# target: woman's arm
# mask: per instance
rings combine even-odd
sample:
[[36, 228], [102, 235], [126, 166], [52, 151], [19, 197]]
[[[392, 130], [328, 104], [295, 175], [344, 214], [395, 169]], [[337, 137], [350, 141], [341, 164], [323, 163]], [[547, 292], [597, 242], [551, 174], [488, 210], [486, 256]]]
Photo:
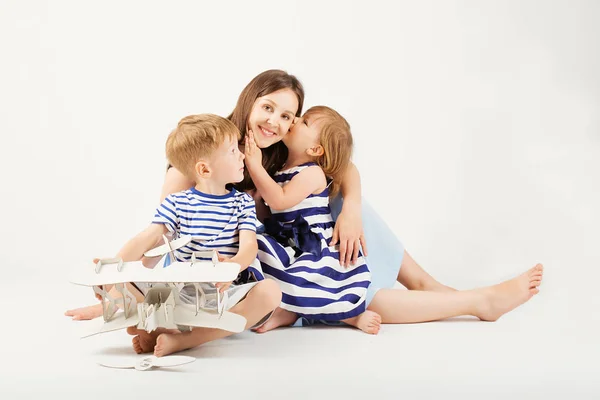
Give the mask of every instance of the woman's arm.
[[343, 204], [341, 212], [336, 221], [332, 238], [330, 245], [336, 245], [339, 240], [340, 256], [340, 264], [347, 267], [348, 261], [352, 264], [356, 263], [361, 245], [365, 255], [368, 255], [366, 241], [364, 237], [362, 225], [361, 198], [361, 188], [360, 175], [358, 170], [354, 164], [350, 163], [343, 178], [341, 185], [341, 189], [343, 200]]
[[[189, 189], [196, 184], [192, 181], [191, 181], [177, 169], [174, 167], [170, 167], [165, 174], [165, 179], [161, 191], [160, 201], [159, 204], [163, 202], [166, 197], [170, 194]], [[152, 269], [160, 259], [155, 257], [153, 258], [142, 257], [142, 263], [147, 267]], [[161, 236], [152, 247], [157, 247], [164, 242]]]
[[178, 192], [189, 189], [196, 184], [192, 181], [191, 181], [177, 169], [174, 167], [170, 167], [167, 171], [161, 192], [160, 203], [170, 194]]

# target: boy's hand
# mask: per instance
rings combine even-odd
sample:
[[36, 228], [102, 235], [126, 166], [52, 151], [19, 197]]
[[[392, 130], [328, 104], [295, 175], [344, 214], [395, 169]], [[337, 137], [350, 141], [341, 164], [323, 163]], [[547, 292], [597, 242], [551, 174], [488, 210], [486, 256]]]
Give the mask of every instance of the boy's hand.
[[[220, 291], [218, 292], [222, 293], [225, 291], [231, 286], [232, 282], [232, 281], [228, 282], [219, 282], [215, 284], [215, 287]], [[229, 257], [226, 257], [222, 255], [217, 251], [216, 251], [219, 262], [223, 262], [230, 259]]]
[[232, 282], [218, 282], [220, 283], [216, 283], [215, 286], [220, 293], [222, 293], [225, 291], [231, 286]]
[[245, 145], [244, 152], [246, 165], [250, 168], [257, 166], [262, 166], [262, 152], [255, 142], [254, 137], [252, 130], [248, 130], [245, 140]]

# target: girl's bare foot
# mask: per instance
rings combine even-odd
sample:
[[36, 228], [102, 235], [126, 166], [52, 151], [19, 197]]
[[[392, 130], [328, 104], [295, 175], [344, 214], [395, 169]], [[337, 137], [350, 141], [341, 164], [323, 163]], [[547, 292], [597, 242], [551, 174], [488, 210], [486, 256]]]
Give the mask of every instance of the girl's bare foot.
[[382, 320], [380, 315], [373, 311], [367, 310], [359, 315], [355, 317], [347, 319], [342, 321], [357, 328], [361, 330], [366, 333], [375, 335], [379, 332], [381, 325]]
[[279, 307], [274, 310], [273, 314], [270, 319], [266, 321], [263, 325], [256, 329], [255, 331], [259, 333], [264, 333], [282, 326], [289, 326], [293, 324], [297, 320], [298, 316], [294, 313], [283, 309]]
[[79, 308], [66, 311], [64, 315], [72, 317], [73, 320], [90, 320], [99, 317], [103, 315], [102, 306], [101, 304], [96, 304], [96, 305]]
[[495, 321], [503, 315], [526, 302], [532, 297], [539, 292], [538, 288], [542, 282], [543, 274], [543, 265], [537, 264], [536, 266], [517, 277], [494, 286], [482, 289], [481, 290], [487, 300], [483, 302], [477, 315], [481, 320], [488, 321]]

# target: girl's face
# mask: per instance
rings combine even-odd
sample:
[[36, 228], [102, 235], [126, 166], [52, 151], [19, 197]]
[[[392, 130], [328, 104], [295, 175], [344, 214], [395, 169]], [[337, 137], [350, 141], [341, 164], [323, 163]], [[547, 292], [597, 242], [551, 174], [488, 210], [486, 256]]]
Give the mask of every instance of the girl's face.
[[289, 89], [283, 89], [263, 96], [256, 99], [248, 120], [248, 129], [253, 131], [256, 143], [259, 148], [266, 148], [279, 141], [287, 134], [293, 121], [299, 106], [298, 99], [295, 93]]
[[291, 153], [303, 153], [308, 149], [313, 148], [320, 145], [321, 118], [315, 115], [309, 116], [306, 115], [298, 119], [288, 134], [283, 139], [285, 145]]

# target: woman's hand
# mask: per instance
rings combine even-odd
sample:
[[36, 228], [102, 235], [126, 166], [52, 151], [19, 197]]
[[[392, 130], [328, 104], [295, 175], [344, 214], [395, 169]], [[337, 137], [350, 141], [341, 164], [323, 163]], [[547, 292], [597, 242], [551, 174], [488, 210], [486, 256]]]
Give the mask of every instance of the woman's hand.
[[245, 138], [245, 146], [244, 151], [246, 167], [251, 168], [257, 166], [262, 166], [262, 152], [255, 142], [253, 132], [249, 129]]
[[347, 267], [351, 264], [355, 264], [358, 258], [361, 245], [365, 256], [367, 255], [367, 247], [362, 226], [361, 214], [359, 209], [359, 212], [352, 213], [342, 211], [336, 221], [332, 238], [330, 245], [336, 245], [339, 240], [340, 265]]

